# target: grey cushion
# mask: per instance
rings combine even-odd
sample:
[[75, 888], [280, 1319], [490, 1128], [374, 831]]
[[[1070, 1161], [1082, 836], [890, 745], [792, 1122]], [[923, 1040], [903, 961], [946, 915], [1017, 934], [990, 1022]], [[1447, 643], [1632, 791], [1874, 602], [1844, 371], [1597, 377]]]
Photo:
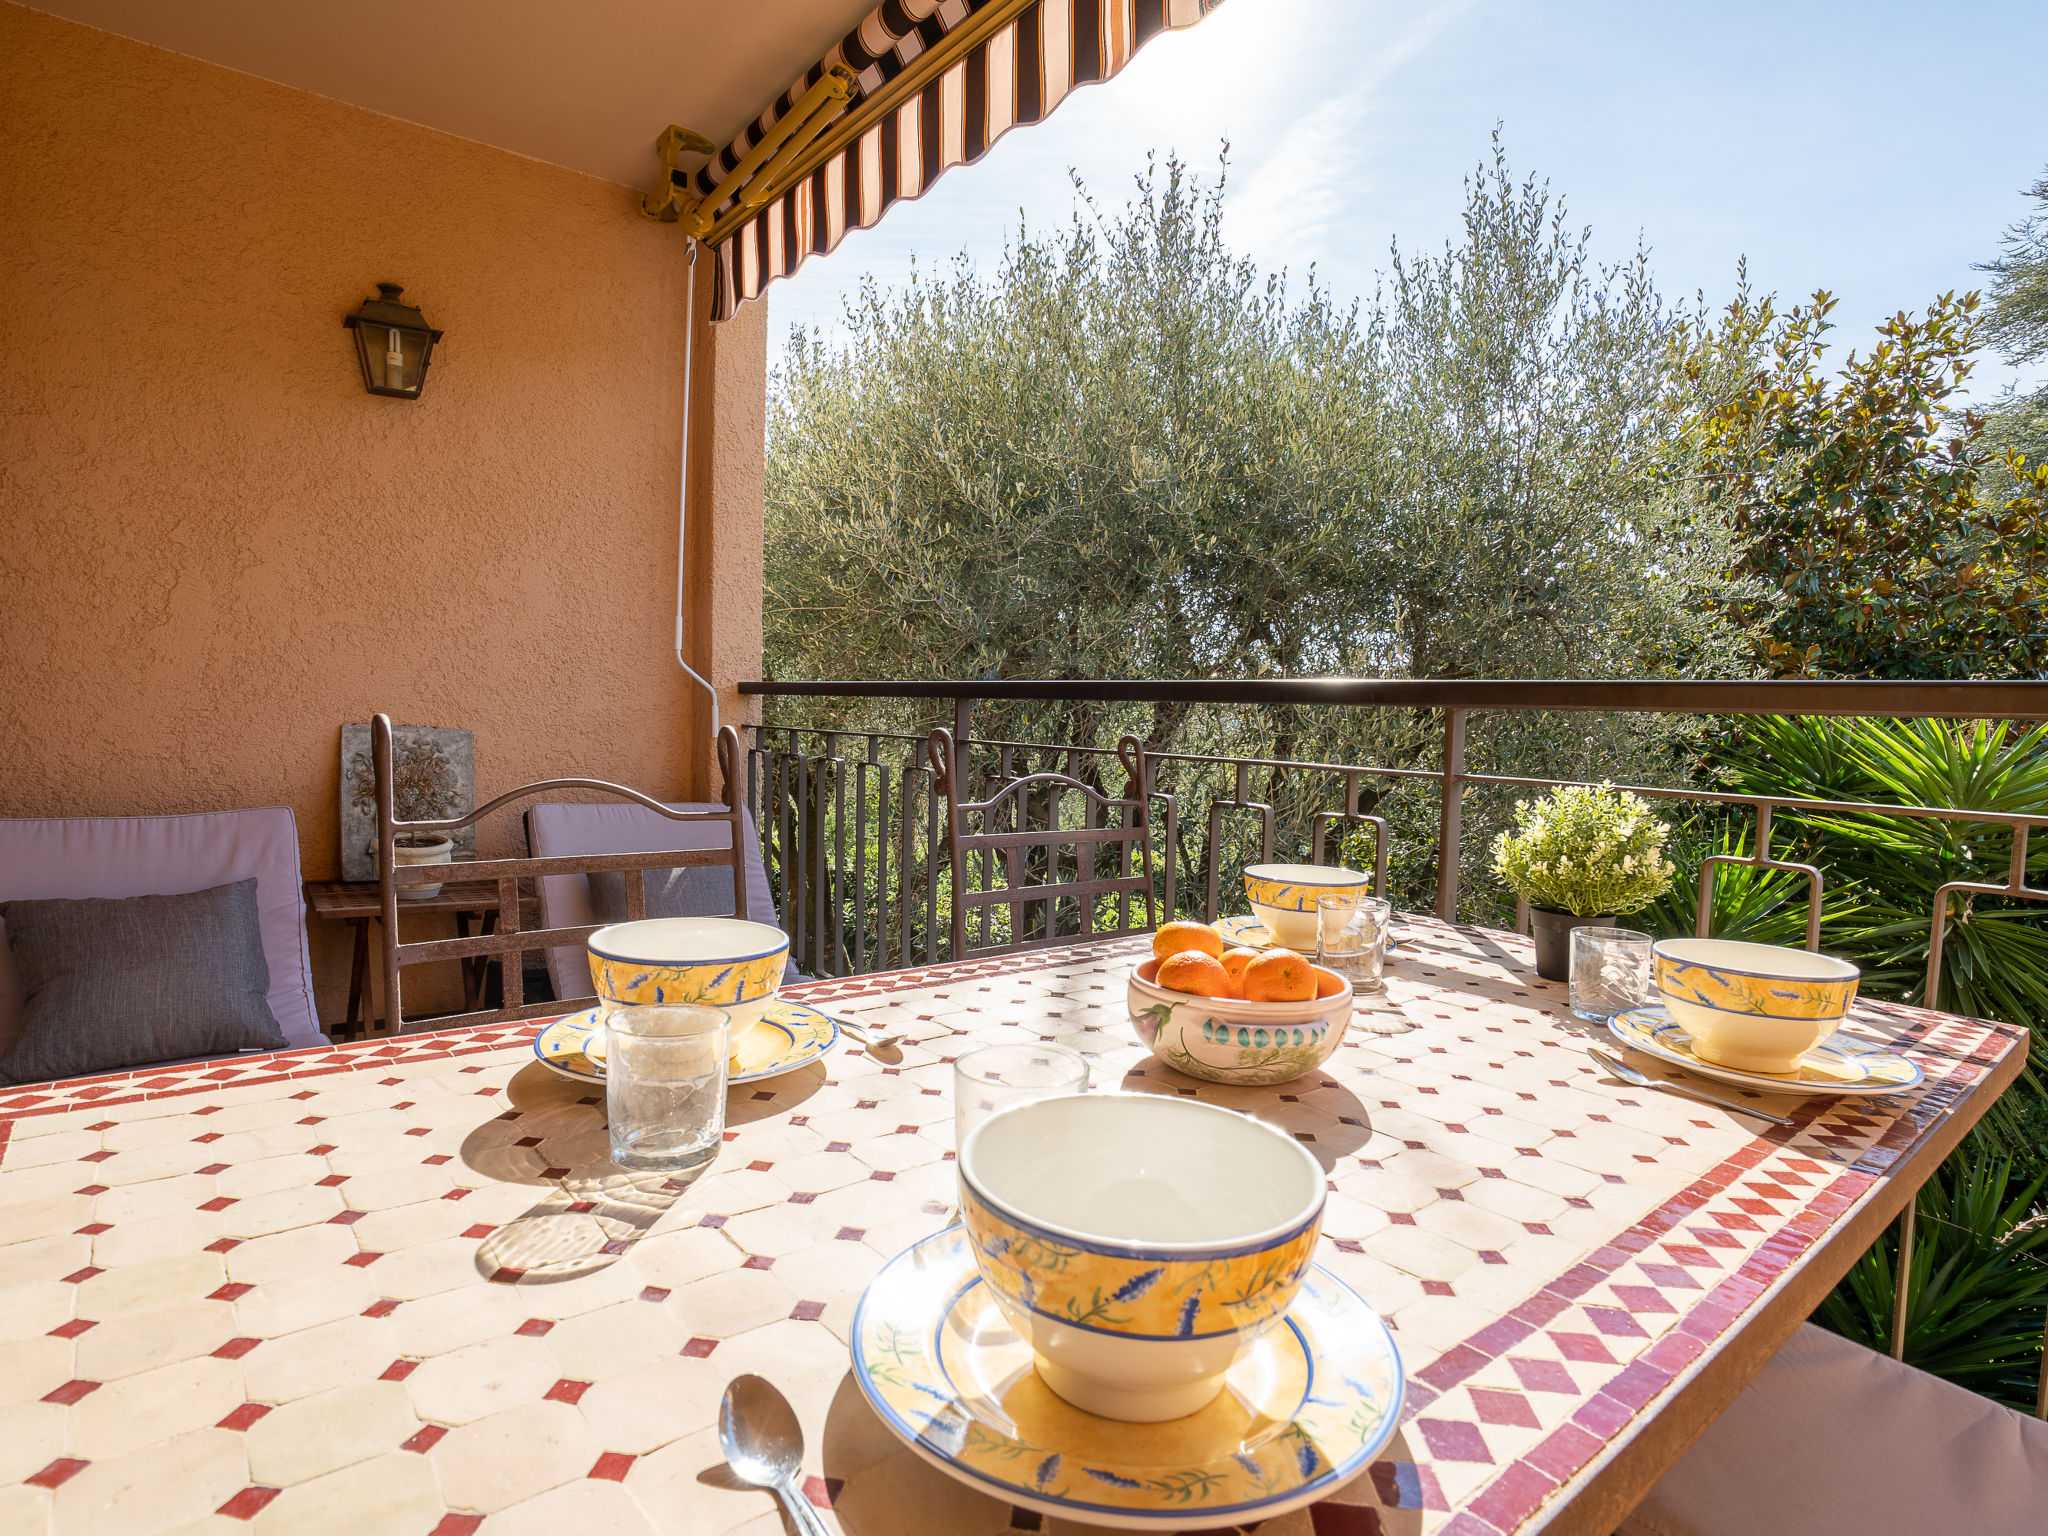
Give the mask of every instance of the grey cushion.
[[244, 1049], [283, 1049], [288, 1045], [267, 1001], [270, 977], [262, 945], [255, 877], [195, 892], [122, 898], [23, 900], [0, 903], [0, 913], [25, 1001], [20, 1038], [0, 1061], [0, 1083], [22, 1083], [108, 1072], [177, 1059], [227, 1054]]
[[[729, 916], [735, 912], [733, 872], [730, 866], [696, 866], [687, 868], [641, 870], [646, 918]], [[606, 924], [627, 922], [625, 881], [630, 871], [605, 871], [588, 875], [594, 921]]]
[[1810, 1536], [2037, 1536], [2048, 1527], [2048, 1425], [1806, 1323], [1623, 1522], [1616, 1536], [1761, 1536], [1781, 1532]]

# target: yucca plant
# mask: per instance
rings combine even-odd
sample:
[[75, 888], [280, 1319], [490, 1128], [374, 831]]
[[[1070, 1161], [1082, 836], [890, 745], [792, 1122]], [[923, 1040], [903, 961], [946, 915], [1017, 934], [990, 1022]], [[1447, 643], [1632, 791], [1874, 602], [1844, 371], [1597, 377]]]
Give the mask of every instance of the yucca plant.
[[[1908, 1363], [2016, 1408], [2032, 1411], [2041, 1379], [2043, 1322], [2048, 1322], [2048, 1214], [2036, 1209], [2048, 1169], [2024, 1179], [2015, 1175], [2013, 1161], [1975, 1136], [1924, 1185], [1917, 1198], [1917, 1231], [1911, 1259], [1904, 1357]], [[1822, 1303], [1813, 1320], [1879, 1352], [1889, 1349], [1898, 1263], [1895, 1228], [1861, 1257], [1842, 1282]]]
[[[2043, 1365], [2042, 1330], [2048, 1315], [2048, 1218], [2035, 1210], [2048, 1176], [2048, 1095], [2032, 1066], [1919, 1193], [1904, 1357], [1919, 1367], [2019, 1408], [2032, 1408]], [[1744, 722], [1716, 755], [1739, 792], [1873, 803], [1896, 803], [2028, 815], [2048, 815], [2048, 728], [2017, 730], [2005, 723], [1761, 718]], [[1858, 961], [1868, 995], [1923, 1002], [1934, 891], [1951, 880], [2001, 882], [2010, 866], [2012, 833], [1996, 824], [1780, 811], [1775, 853], [1821, 866], [1827, 876], [1823, 947]], [[2048, 906], [1982, 897], [1950, 900], [1939, 1008], [2021, 1024], [2048, 1042]], [[1803, 943], [1804, 882], [1797, 876], [1725, 869], [1714, 900], [1716, 934]], [[1879, 1350], [1889, 1347], [1898, 1254], [1895, 1230], [1875, 1243], [1814, 1315], [1817, 1322]], [[1680, 888], [1659, 905], [1660, 921], [1692, 918], [1692, 894]], [[2048, 847], [2029, 846], [2028, 883], [2039, 888], [2048, 874]], [[1730, 851], [1747, 851], [1747, 827], [1720, 835]]]
[[[2048, 816], [2048, 725], [2015, 732], [2007, 723], [1765, 717], [1751, 721], [1718, 755], [1743, 792]], [[1922, 1002], [1934, 890], [1952, 880], [2002, 881], [2009, 865], [2012, 833], [1998, 824], [1780, 812], [1779, 826], [1801, 854], [1853, 889], [1856, 912], [1828, 928], [1827, 946], [1865, 966], [1864, 987], [1872, 994]], [[1951, 897], [1939, 1008], [2025, 1024], [2040, 1034], [2048, 1025], [2048, 906], [1983, 897]], [[2048, 874], [2048, 836], [2030, 846], [2029, 883], [2039, 886]]]
[[[1809, 891], [1804, 875], [1743, 865], [1726, 865], [1718, 867], [1712, 890], [1712, 937], [1796, 947], [1805, 945]], [[1697, 932], [1699, 872], [1708, 856], [1749, 858], [1753, 848], [1753, 827], [1747, 817], [1716, 809], [1702, 812], [1678, 827], [1670, 852], [1673, 860], [1686, 875], [1630, 922], [1658, 937], [1690, 937]], [[1822, 901], [1824, 930], [1853, 921], [1862, 913], [1854, 892], [1840, 884], [1824, 885]]]

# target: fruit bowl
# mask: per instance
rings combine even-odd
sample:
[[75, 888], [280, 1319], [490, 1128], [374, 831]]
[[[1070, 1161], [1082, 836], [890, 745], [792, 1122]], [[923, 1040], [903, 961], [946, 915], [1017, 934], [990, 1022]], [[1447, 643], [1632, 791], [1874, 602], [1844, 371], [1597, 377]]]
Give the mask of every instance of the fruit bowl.
[[1138, 1036], [1167, 1064], [1189, 1076], [1218, 1083], [1266, 1086], [1290, 1081], [1320, 1067], [1341, 1042], [1353, 1010], [1354, 994], [1349, 982], [1317, 967], [1318, 975], [1338, 982], [1339, 991], [1301, 1002], [1258, 1002], [1195, 995], [1166, 989], [1155, 982], [1160, 960], [1148, 959], [1134, 968], [1127, 986], [1127, 1009]]

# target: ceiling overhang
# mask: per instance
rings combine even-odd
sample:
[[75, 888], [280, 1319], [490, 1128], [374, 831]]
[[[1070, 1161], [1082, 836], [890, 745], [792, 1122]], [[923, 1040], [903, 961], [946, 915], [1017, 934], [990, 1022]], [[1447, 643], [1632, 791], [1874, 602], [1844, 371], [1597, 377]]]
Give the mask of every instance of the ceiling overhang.
[[868, 14], [876, 0], [606, 0], [593, 4], [563, 4], [558, 0], [356, 0], [311, 4], [303, 0], [37, 0], [36, 9], [139, 41], [624, 185], [644, 189], [660, 172], [655, 143], [669, 124], [683, 124], [723, 145]]

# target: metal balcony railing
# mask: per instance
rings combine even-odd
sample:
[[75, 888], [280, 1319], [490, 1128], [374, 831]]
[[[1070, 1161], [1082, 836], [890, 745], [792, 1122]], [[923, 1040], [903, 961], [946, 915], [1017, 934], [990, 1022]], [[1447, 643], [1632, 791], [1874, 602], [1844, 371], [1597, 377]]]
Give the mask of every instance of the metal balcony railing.
[[[1571, 711], [2001, 719], [2048, 718], [2048, 682], [1579, 681], [1423, 682], [1341, 680], [742, 683], [742, 693], [785, 697], [922, 699], [951, 704], [951, 727], [979, 787], [1048, 767], [1099, 785], [1103, 772], [1117, 772], [1114, 747], [974, 738], [973, 713], [978, 700], [1053, 700], [1098, 704], [1300, 705], [1387, 708], [1426, 713], [1439, 727], [1438, 767], [1148, 752], [1145, 794], [1154, 809], [1155, 880], [1164, 912], [1215, 919], [1244, 864], [1290, 857], [1325, 863], [1346, 848], [1371, 854], [1378, 890], [1387, 889], [1390, 834], [1381, 799], [1404, 788], [1434, 788], [1436, 836], [1431, 850], [1435, 914], [1450, 921], [1459, 915], [1466, 797], [1488, 787], [1541, 790], [1571, 781], [1471, 772], [1466, 765], [1467, 721], [1477, 711]], [[935, 797], [921, 734], [775, 724], [751, 727], [745, 788], [797, 963], [814, 974], [847, 974], [949, 959], [942, 806]], [[1956, 881], [1933, 893], [1926, 997], [1937, 996], [1949, 899], [1957, 895], [2048, 902], [2048, 891], [2027, 885], [2030, 834], [2048, 818], [1973, 809], [1722, 793], [1702, 788], [1629, 785], [1642, 796], [1747, 809], [1753, 820], [1747, 855], [1709, 857], [1699, 871], [1699, 930], [1707, 932], [1715, 870], [1735, 864], [1805, 876], [1808, 887], [1807, 945], [1819, 948], [1825, 875], [1814, 866], [1773, 857], [1774, 817], [1779, 811], [1937, 821], [2010, 829], [2011, 851], [2004, 883]], [[1273, 787], [1290, 786], [1285, 828]], [[1085, 914], [1076, 914], [1073, 937], [1086, 935]]]

